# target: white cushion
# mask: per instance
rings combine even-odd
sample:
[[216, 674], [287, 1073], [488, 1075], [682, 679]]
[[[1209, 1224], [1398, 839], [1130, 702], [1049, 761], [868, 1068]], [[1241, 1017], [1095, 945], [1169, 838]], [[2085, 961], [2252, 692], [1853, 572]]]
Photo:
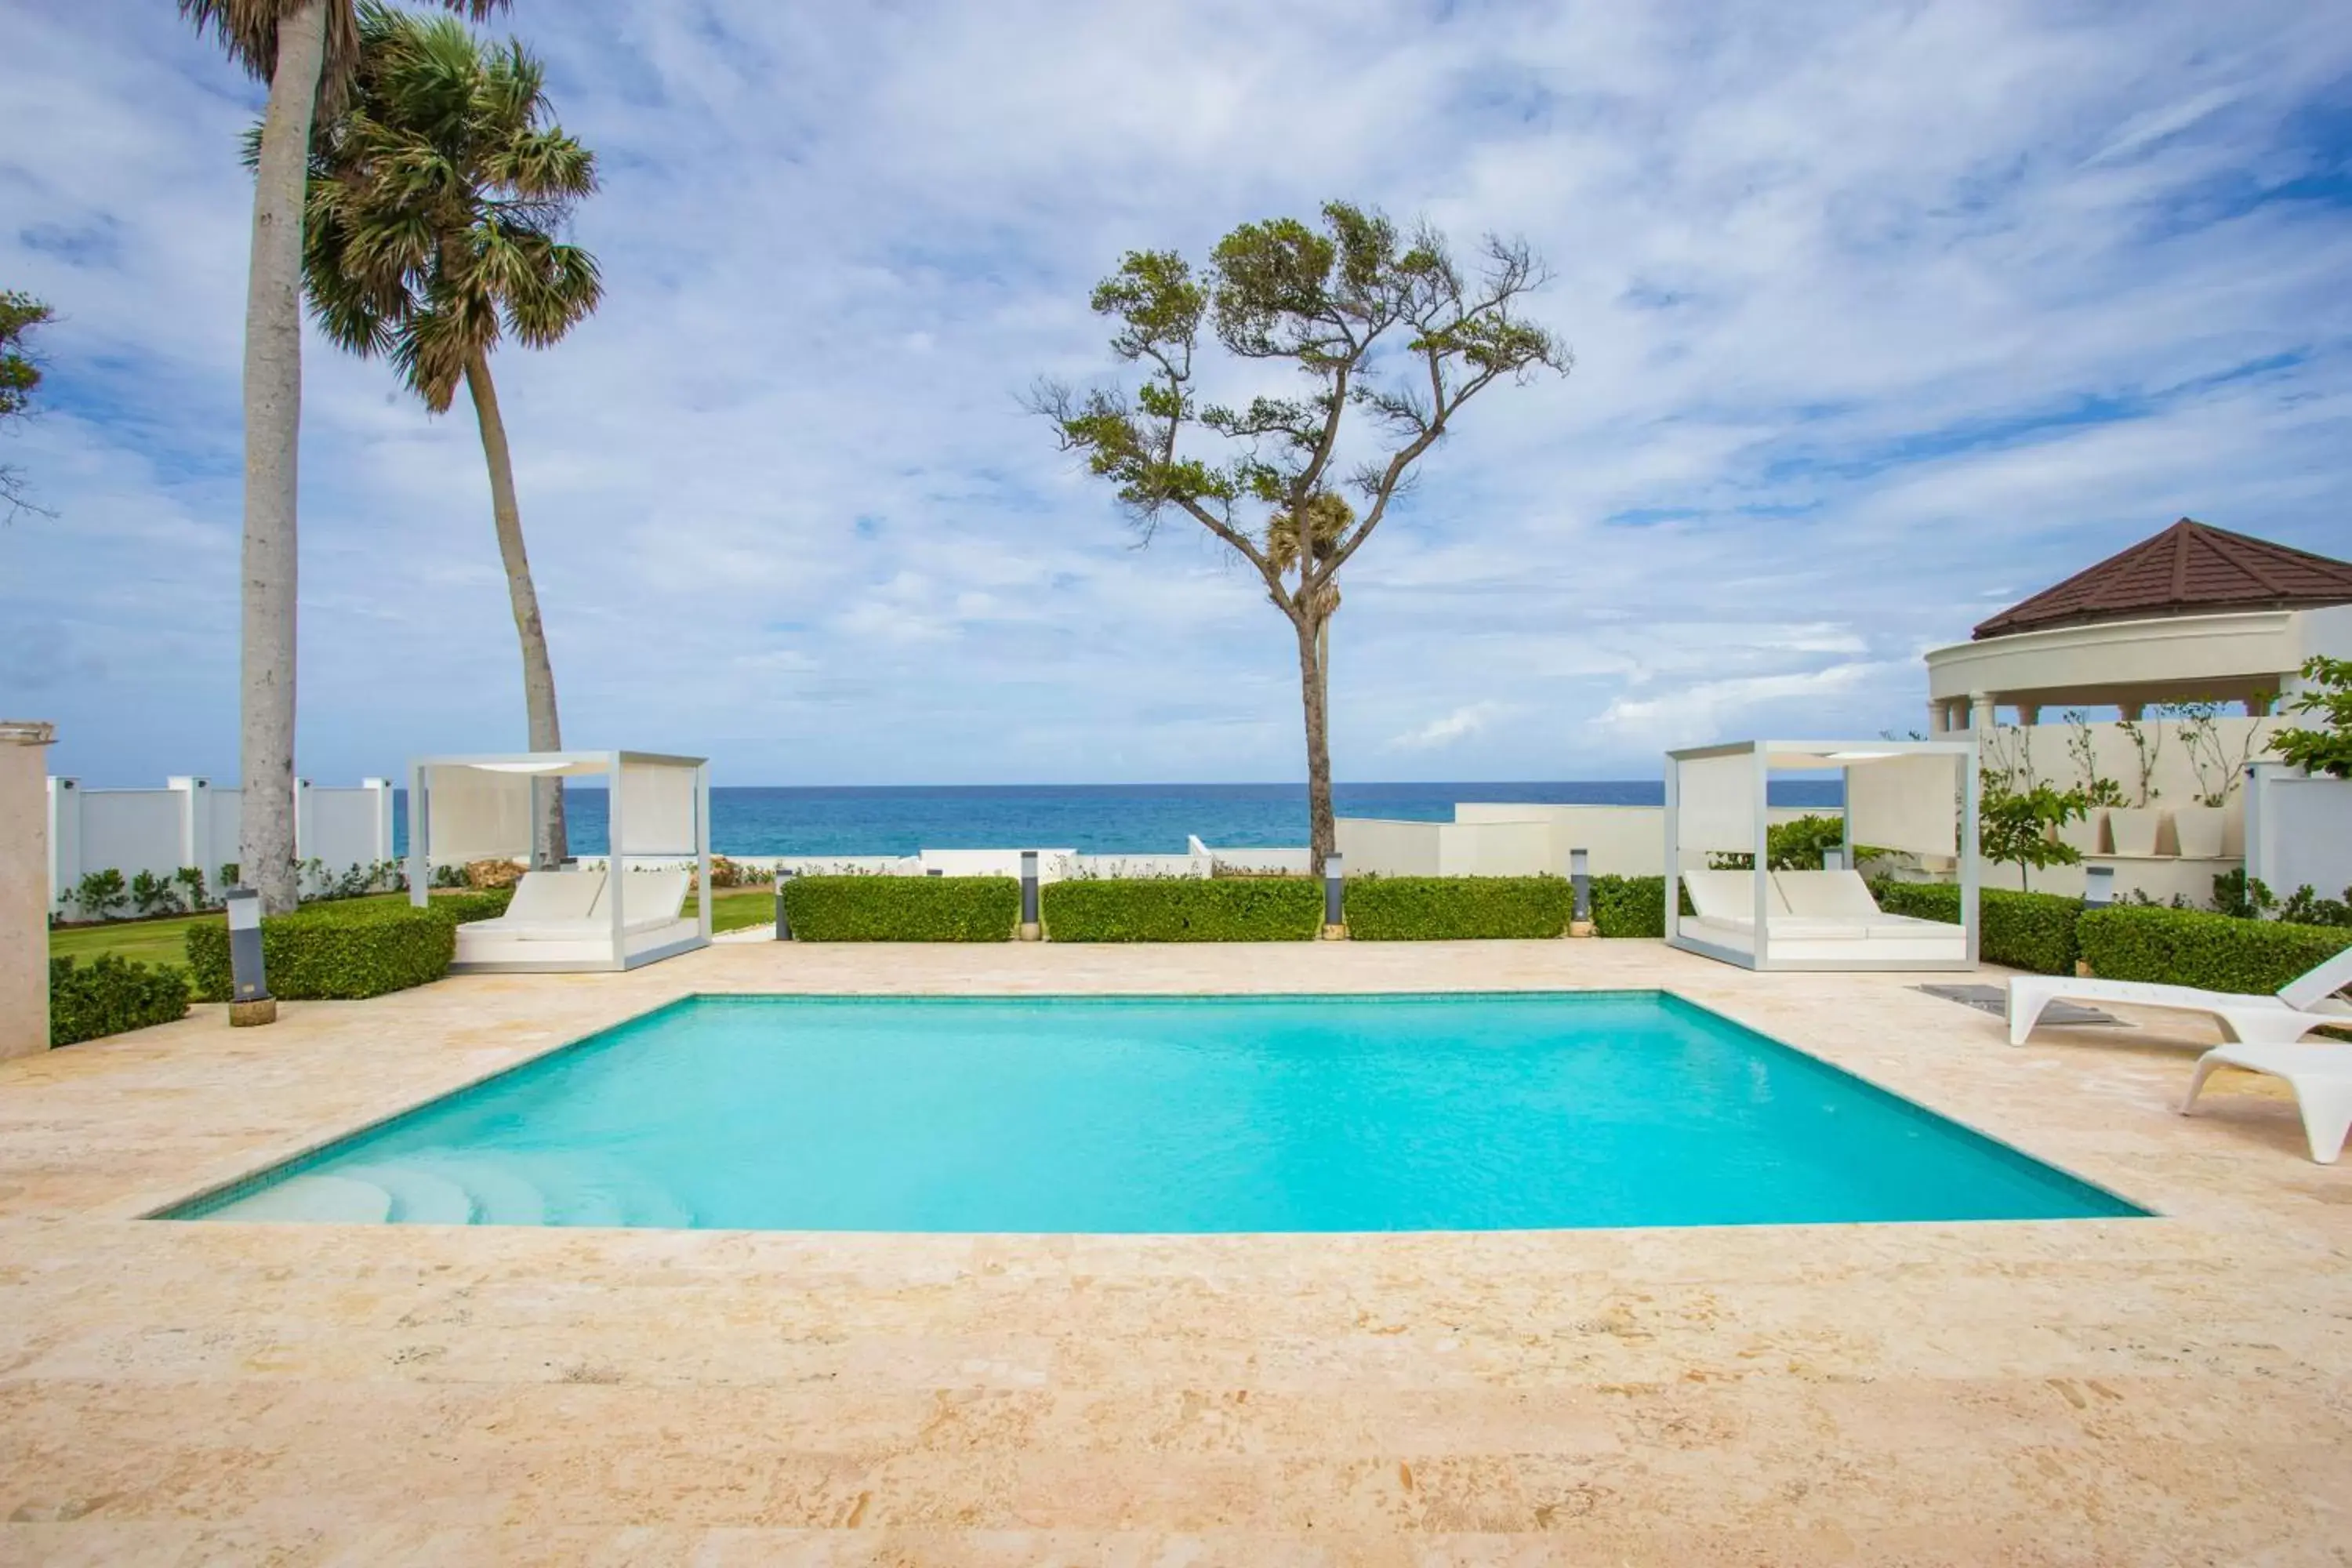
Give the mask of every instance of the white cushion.
[[518, 883], [511, 901], [499, 921], [516, 925], [588, 919], [594, 910], [606, 880], [602, 871], [537, 870], [526, 873]]
[[1861, 875], [1851, 869], [1832, 870], [1789, 870], [1773, 873], [1773, 879], [1790, 912], [1801, 916], [1867, 921], [1882, 914]]
[[[1681, 878], [1699, 918], [1729, 924], [1753, 925], [1755, 879], [1751, 871], [1730, 869], [1684, 870]], [[1768, 915], [1785, 915], [1791, 911], [1769, 875], [1765, 882]]]
[[680, 918], [684, 902], [692, 884], [693, 873], [683, 868], [659, 871], [631, 871], [623, 878], [625, 930], [640, 931], [669, 923]]

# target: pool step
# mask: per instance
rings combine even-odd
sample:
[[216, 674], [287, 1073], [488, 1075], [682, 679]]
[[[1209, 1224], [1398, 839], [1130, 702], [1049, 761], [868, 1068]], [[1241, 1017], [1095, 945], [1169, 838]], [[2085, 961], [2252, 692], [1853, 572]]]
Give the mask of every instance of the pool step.
[[391, 1218], [394, 1198], [383, 1185], [344, 1175], [297, 1175], [257, 1191], [215, 1210], [208, 1217], [238, 1221], [364, 1224], [383, 1223]]
[[418, 1165], [400, 1162], [350, 1167], [344, 1174], [379, 1185], [392, 1195], [391, 1222], [405, 1224], [469, 1225], [477, 1220], [476, 1202], [463, 1186]]
[[412, 1161], [412, 1165], [457, 1186], [471, 1199], [474, 1224], [540, 1226], [547, 1224], [547, 1194], [526, 1175], [507, 1163], [489, 1158], [436, 1156]]

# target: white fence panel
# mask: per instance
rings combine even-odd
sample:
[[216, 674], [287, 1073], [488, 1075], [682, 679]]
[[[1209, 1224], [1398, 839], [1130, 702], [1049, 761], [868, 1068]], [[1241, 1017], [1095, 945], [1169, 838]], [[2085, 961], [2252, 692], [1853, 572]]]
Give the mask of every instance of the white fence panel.
[[2352, 884], [2352, 781], [2323, 776], [2305, 776], [2280, 764], [2267, 763], [2250, 767], [2246, 798], [2247, 870], [2283, 899], [2306, 884], [2322, 897], [2337, 898]]
[[[238, 861], [241, 833], [241, 791], [215, 789], [202, 777], [175, 776], [161, 790], [85, 790], [71, 777], [48, 779], [51, 910], [71, 914], [75, 890], [83, 876], [113, 868], [128, 885], [142, 870], [168, 880], [184, 866], [201, 868], [208, 889], [217, 895], [222, 867]], [[311, 891], [353, 865], [371, 865], [392, 858], [392, 790], [388, 780], [368, 780], [354, 787], [314, 789], [302, 781], [297, 794], [298, 857], [324, 862], [329, 878], [311, 877]]]

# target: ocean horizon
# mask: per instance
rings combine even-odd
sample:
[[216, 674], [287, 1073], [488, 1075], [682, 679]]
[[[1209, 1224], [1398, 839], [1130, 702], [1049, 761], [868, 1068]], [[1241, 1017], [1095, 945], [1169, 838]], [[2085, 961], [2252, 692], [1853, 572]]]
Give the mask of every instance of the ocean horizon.
[[[907, 856], [923, 849], [1037, 847], [1097, 854], [1182, 854], [1193, 835], [1213, 847], [1252, 848], [1302, 845], [1306, 840], [1307, 790], [1302, 784], [1012, 785], [714, 786], [711, 792], [712, 849], [731, 856]], [[1663, 784], [1657, 780], [1335, 784], [1335, 805], [1341, 816], [1450, 821], [1457, 801], [1636, 805], [1662, 805]], [[574, 853], [601, 855], [606, 848], [605, 794], [602, 788], [572, 786], [566, 793], [570, 844]], [[1769, 795], [1774, 805], [1834, 807], [1840, 796], [1836, 779], [1772, 780]], [[405, 789], [395, 792], [395, 853], [406, 853]]]

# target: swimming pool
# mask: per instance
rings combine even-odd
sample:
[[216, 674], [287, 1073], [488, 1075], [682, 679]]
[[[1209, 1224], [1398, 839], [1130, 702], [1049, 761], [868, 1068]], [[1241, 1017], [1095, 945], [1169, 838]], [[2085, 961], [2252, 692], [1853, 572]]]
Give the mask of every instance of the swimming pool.
[[2144, 1210], [1676, 996], [1643, 993], [1444, 995], [940, 999], [699, 996], [660, 1009], [181, 1208], [163, 1217], [948, 1232], [1334, 1232], [2117, 1216]]

